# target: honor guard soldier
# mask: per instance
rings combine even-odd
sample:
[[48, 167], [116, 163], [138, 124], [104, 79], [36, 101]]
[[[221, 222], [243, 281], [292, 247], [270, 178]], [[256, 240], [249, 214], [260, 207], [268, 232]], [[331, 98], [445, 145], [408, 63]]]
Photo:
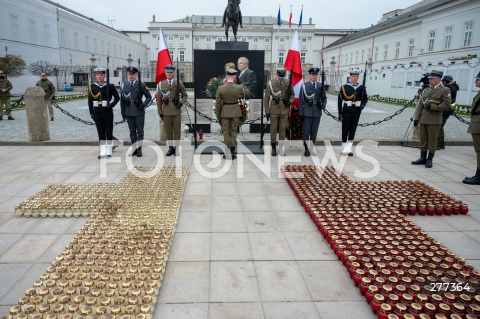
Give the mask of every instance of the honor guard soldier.
[[307, 157], [310, 156], [309, 146], [307, 145], [307, 141], [311, 141], [313, 143], [310, 147], [313, 155], [317, 155], [314, 145], [317, 135], [323, 109], [326, 107], [327, 99], [323, 89], [322, 91], [322, 83], [317, 82], [318, 74], [321, 70], [318, 68], [312, 68], [308, 70], [310, 81], [303, 84], [300, 90], [299, 114], [303, 121], [303, 142], [305, 149], [304, 155]]
[[[145, 113], [145, 109], [153, 98], [144, 82], [138, 83], [138, 69], [134, 67], [127, 67], [128, 76], [128, 81], [122, 83], [121, 90], [122, 93], [120, 102], [121, 108], [121, 112], [123, 119], [127, 121], [130, 132], [130, 137], [134, 150], [131, 156], [142, 157], [142, 143], [144, 136]], [[142, 95], [146, 97], [145, 101], [142, 101]]]
[[162, 81], [158, 84], [158, 96], [157, 105], [158, 113], [164, 122], [164, 127], [167, 137], [167, 143], [170, 143], [166, 156], [176, 155], [175, 156], [181, 155], [176, 145], [180, 139], [181, 135], [181, 108], [188, 98], [188, 96], [184, 84], [179, 79], [175, 79], [175, 67], [172, 65], [168, 65], [164, 68], [168, 80]]
[[437, 146], [437, 141], [440, 128], [442, 124], [443, 111], [451, 107], [451, 94], [450, 90], [442, 85], [440, 81], [444, 72], [440, 71], [434, 70], [428, 76], [430, 87], [426, 88], [425, 90], [419, 98], [414, 117], [414, 126], [420, 125], [419, 129], [420, 133], [420, 143], [421, 155], [419, 159], [410, 164], [417, 165], [423, 164], [428, 168], [432, 168], [432, 162]]
[[[444, 128], [445, 124], [449, 117], [449, 116], [454, 114], [453, 108], [449, 108], [443, 111], [443, 115], [442, 124], [438, 135], [437, 150], [445, 149], [445, 141]], [[452, 104], [455, 104], [456, 100], [457, 92], [459, 89], [459, 87], [457, 83], [453, 81], [453, 77], [449, 75], [445, 75], [442, 79], [442, 84], [450, 90], [451, 94], [451, 100]]]
[[363, 85], [358, 83], [359, 75], [359, 71], [352, 71], [350, 73], [350, 82], [341, 86], [340, 92], [338, 96], [338, 110], [339, 118], [342, 122], [342, 155], [346, 155], [353, 156], [352, 147], [359, 120], [361, 113], [368, 101], [366, 90]]
[[11, 114], [10, 107], [11, 109], [10, 99], [11, 93], [9, 92], [13, 89], [11, 82], [7, 79], [6, 78], [4, 73], [0, 69], [0, 120], [3, 120], [3, 107], [5, 107], [7, 111], [8, 120], [14, 120], [14, 119]]
[[[475, 176], [468, 178], [463, 179], [463, 183], [467, 184], [476, 185], [480, 185], [480, 90], [474, 98], [472, 103], [471, 114], [471, 119], [467, 133], [471, 133], [473, 141], [474, 147], [477, 157], [477, 167]], [[476, 87], [480, 89], [480, 72], [476, 75], [475, 83]]]
[[276, 79], [268, 82], [264, 98], [264, 104], [267, 121], [270, 121], [270, 133], [272, 149], [272, 156], [276, 156], [276, 142], [277, 130], [279, 133], [279, 153], [281, 156], [285, 156], [283, 148], [288, 121], [288, 117], [290, 106], [294, 100], [295, 94], [289, 80], [285, 79], [286, 69], [280, 69], [276, 71]]
[[[102, 68], [96, 68], [95, 70], [97, 82], [89, 85], [88, 103], [90, 114], [96, 125], [100, 144], [100, 154], [97, 158], [111, 157], [113, 145], [113, 112], [112, 108], [119, 102], [120, 98], [118, 93], [113, 84], [109, 84], [107, 88], [106, 77], [106, 69]], [[110, 103], [112, 96], [115, 100], [111, 103]]]
[[235, 151], [237, 132], [239, 121], [242, 115], [239, 103], [239, 97], [250, 97], [250, 92], [246, 86], [242, 84], [240, 85], [235, 84], [234, 81], [237, 71], [233, 69], [227, 69], [226, 74], [227, 82], [218, 88], [216, 94], [216, 108], [215, 110], [217, 118], [220, 122], [224, 137], [224, 143], [226, 148], [224, 158], [227, 159], [227, 154], [231, 153], [232, 159], [236, 159]]
[[55, 87], [51, 81], [47, 79], [46, 75], [47, 74], [43, 73], [41, 74], [41, 78], [35, 85], [40, 87], [44, 90], [45, 94], [45, 101], [46, 105], [48, 108], [51, 120], [52, 121], [54, 121], [54, 112], [52, 104], [52, 102], [48, 99], [46, 98], [52, 98], [50, 99], [55, 100]]

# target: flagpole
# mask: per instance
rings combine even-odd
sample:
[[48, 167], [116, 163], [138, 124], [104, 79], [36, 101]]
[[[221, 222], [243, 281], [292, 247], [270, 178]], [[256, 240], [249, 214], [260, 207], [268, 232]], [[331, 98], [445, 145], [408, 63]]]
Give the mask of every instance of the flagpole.
[[289, 24], [289, 41], [291, 44], [291, 27], [292, 11], [292, 4], [290, 9]]
[[279, 57], [280, 49], [279, 51], [280, 43], [280, 32], [281, 20], [280, 9], [281, 5], [279, 5], [278, 19], [277, 23], [278, 27], [278, 34], [277, 47], [278, 45], [277, 52], [277, 58], [276, 69], [278, 69], [279, 61]]

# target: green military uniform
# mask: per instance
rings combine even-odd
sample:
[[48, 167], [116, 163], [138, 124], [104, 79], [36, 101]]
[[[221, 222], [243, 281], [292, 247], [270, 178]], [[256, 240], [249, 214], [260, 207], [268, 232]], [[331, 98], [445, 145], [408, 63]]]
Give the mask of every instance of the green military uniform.
[[[177, 79], [168, 80], [169, 79], [160, 82], [158, 86], [157, 99], [157, 107], [158, 113], [164, 121], [164, 127], [167, 137], [167, 143], [170, 141], [179, 141], [181, 136], [181, 106], [187, 101], [188, 97], [184, 84], [179, 80], [179, 85], [180, 92], [177, 92]], [[175, 142], [173, 142], [174, 145], [169, 147], [169, 152], [165, 155], [169, 156], [176, 152]], [[168, 66], [164, 69], [174, 72], [175, 68], [172, 66]], [[179, 98], [179, 93], [181, 94], [181, 98]]]
[[[442, 124], [443, 114], [443, 110], [450, 108], [451, 106], [450, 90], [439, 83], [436, 87], [428, 87], [419, 98], [414, 116], [415, 124], [417, 126], [419, 122], [421, 156], [419, 160], [412, 162], [413, 165], [425, 164], [428, 168], [432, 166], [432, 160], [436, 150], [439, 131]], [[441, 79], [442, 72], [433, 70], [429, 78], [440, 77]], [[426, 156], [428, 150], [428, 159]]]
[[[35, 85], [40, 87], [45, 91], [45, 95], [50, 98], [54, 99], [56, 89], [52, 82], [46, 78], [45, 79], [41, 78]], [[49, 99], [45, 99], [46, 104], [48, 108], [51, 120], [55, 119], [54, 118], [54, 112], [52, 104], [50, 100]], [[43, 77], [44, 73], [42, 73]]]
[[[476, 175], [470, 178], [464, 178], [463, 183], [467, 184], [480, 185], [480, 91], [474, 98], [472, 103], [471, 116], [471, 120], [468, 129], [467, 133], [473, 134], [472, 136], [474, 147], [477, 157], [477, 166]], [[476, 86], [480, 88], [480, 72], [479, 72], [476, 79]]]
[[[11, 82], [7, 79], [6, 79], [4, 74], [3, 71], [0, 71], [0, 111], [1, 113], [0, 120], [3, 119], [3, 107], [5, 107], [7, 111], [6, 115], [7, 113], [8, 118], [13, 120], [10, 109], [11, 108], [10, 99], [11, 94], [10, 91], [12, 90], [12, 86]], [[5, 92], [2, 91], [5, 90]]]
[[[215, 110], [217, 119], [220, 121], [224, 137], [224, 143], [226, 147], [230, 147], [232, 153], [234, 155], [237, 135], [237, 129], [239, 124], [239, 120], [242, 116], [242, 115], [239, 103], [239, 97], [243, 96], [248, 97], [250, 96], [250, 92], [246, 86], [236, 84], [232, 81], [228, 81], [218, 88], [216, 94], [216, 108]], [[227, 75], [232, 76], [236, 74], [236, 70], [228, 69], [227, 71]]]
[[284, 79], [285, 73], [285, 69], [277, 70], [277, 79], [268, 82], [264, 97], [265, 114], [270, 118], [270, 135], [272, 146], [272, 156], [276, 156], [276, 144], [277, 130], [279, 133], [279, 153], [283, 156], [283, 145], [281, 145], [284, 140], [288, 123], [288, 118], [290, 106], [294, 99], [295, 95], [293, 88], [291, 88], [289, 79]]

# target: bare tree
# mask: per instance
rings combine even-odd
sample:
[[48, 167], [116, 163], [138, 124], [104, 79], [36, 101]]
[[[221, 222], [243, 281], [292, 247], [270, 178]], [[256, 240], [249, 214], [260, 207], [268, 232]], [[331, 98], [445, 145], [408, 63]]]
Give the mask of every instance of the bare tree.
[[18, 77], [22, 75], [24, 70], [26, 69], [26, 63], [21, 57], [21, 55], [9, 54], [8, 54], [3, 57], [0, 58], [0, 67], [1, 69], [7, 77]]
[[30, 64], [28, 67], [28, 70], [31, 74], [40, 76], [39, 75], [43, 73], [44, 73], [48, 76], [52, 75], [55, 71], [56, 70], [56, 66], [46, 61], [40, 60]]

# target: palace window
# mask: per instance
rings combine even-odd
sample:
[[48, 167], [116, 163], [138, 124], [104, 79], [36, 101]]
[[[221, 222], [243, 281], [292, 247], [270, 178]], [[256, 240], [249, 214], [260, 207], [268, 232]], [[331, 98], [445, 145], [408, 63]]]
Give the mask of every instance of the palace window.
[[185, 60], [185, 51], [181, 50], [179, 52], [179, 60], [180, 62], [184, 62]]
[[283, 43], [284, 41], [285, 43], [285, 38], [284, 37], [280, 37], [279, 40], [279, 42]]
[[361, 62], [364, 63], [362, 62], [366, 60], [364, 60], [364, 55], [365, 51], [366, 50], [362, 49]]
[[194, 37], [194, 42], [199, 42], [200, 40], [200, 38], [198, 37]]
[[444, 49], [450, 49], [451, 47], [451, 41], [453, 28], [451, 27], [447, 27], [445, 30], [445, 34]]
[[259, 39], [257, 38], [253, 38], [253, 42], [256, 43], [260, 42], [259, 41]]
[[30, 38], [31, 43], [36, 43], [36, 34], [35, 25], [35, 21], [30, 20], [29, 22]]
[[303, 52], [301, 54], [301, 63], [304, 64], [305, 62], [306, 54], [307, 53]]
[[471, 46], [473, 31], [473, 22], [467, 22], [466, 24], [465, 22], [464, 33], [464, 38], [463, 45], [464, 47], [469, 46]]
[[377, 61], [378, 59], [378, 50], [379, 52], [378, 47], [375, 47], [375, 49], [374, 60]]
[[74, 33], [74, 47], [77, 51], [79, 48], [78, 37], [78, 33]]
[[266, 51], [264, 57], [265, 63], [270, 63], [270, 52]]
[[18, 17], [12, 15], [11, 18], [12, 37], [13, 40], [18, 40]]
[[388, 59], [388, 44], [385, 44], [384, 47], [384, 55], [383, 59], [386, 60]]
[[50, 40], [49, 25], [44, 24], [45, 41], [46, 46], [50, 46]]
[[429, 34], [428, 51], [430, 52], [434, 50], [435, 35], [435, 31], [430, 31]]
[[185, 36], [179, 36], [179, 41], [185, 41]]
[[279, 52], [279, 58], [278, 63], [283, 64], [284, 62], [284, 52]]
[[172, 62], [174, 60], [173, 55], [173, 53], [174, 55], [173, 50], [169, 50], [170, 58]]
[[270, 43], [270, 38], [265, 38], [264, 41], [266, 43]]
[[396, 42], [395, 54], [395, 58], [399, 58], [400, 54], [400, 42]]
[[408, 56], [413, 56], [414, 44], [414, 39], [410, 39], [409, 42]]

